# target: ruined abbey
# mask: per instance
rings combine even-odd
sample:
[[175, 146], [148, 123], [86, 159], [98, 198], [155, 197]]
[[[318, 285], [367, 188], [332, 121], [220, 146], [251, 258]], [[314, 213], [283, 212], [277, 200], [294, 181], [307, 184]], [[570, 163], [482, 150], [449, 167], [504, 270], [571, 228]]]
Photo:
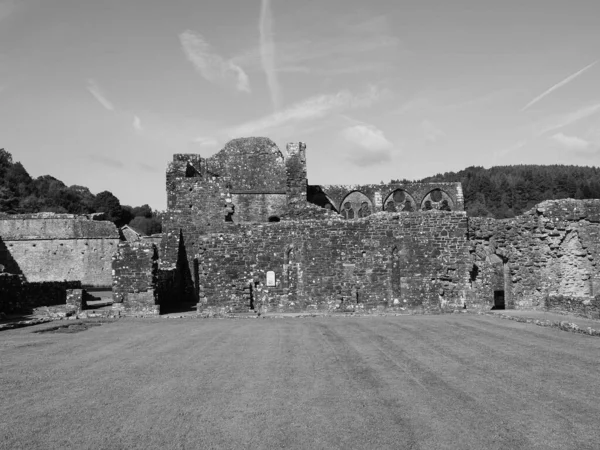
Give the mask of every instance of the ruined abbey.
[[195, 154], [175, 154], [166, 171], [167, 210], [163, 218], [163, 236], [150, 239], [135, 237], [98, 218], [58, 215], [0, 216], [0, 310], [5, 312], [61, 301], [77, 313], [85, 310], [84, 289], [112, 289], [111, 315], [154, 315], [194, 306], [201, 315], [245, 313], [324, 312], [359, 312], [436, 313], [464, 309], [525, 308], [561, 310], [598, 318], [600, 310], [600, 200], [552, 200], [543, 202], [515, 219], [467, 217], [460, 183], [426, 183], [318, 186], [308, 184], [306, 164], [307, 150], [303, 143], [288, 144], [283, 152], [268, 138], [232, 139], [222, 150], [208, 159]]

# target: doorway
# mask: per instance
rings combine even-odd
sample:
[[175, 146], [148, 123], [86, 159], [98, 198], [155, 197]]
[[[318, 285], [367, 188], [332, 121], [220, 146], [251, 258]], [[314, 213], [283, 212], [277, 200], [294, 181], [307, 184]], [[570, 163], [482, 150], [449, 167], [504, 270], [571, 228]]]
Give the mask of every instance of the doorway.
[[503, 290], [495, 290], [494, 293], [494, 305], [491, 310], [504, 310], [505, 308], [505, 291]]

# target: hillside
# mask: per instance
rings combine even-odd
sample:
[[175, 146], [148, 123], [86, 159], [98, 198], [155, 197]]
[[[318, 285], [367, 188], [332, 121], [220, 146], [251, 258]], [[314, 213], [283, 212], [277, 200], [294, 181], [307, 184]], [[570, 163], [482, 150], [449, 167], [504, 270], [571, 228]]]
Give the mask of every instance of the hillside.
[[543, 200], [566, 198], [587, 199], [600, 197], [600, 168], [592, 167], [557, 165], [517, 165], [515, 166], [498, 166], [487, 169], [480, 167], [469, 167], [458, 172], [448, 172], [418, 180], [424, 182], [454, 182], [458, 181], [462, 183], [465, 201], [465, 208], [470, 216], [489, 216], [499, 218], [515, 217]]
[[[457, 172], [448, 172], [417, 180], [421, 182], [461, 182], [463, 187], [465, 208], [470, 216], [487, 216], [499, 218], [515, 217], [541, 201], [550, 199], [571, 198], [581, 199], [600, 198], [600, 168], [592, 167], [557, 165], [517, 165], [513, 166], [498, 166], [487, 169], [473, 166]], [[54, 212], [61, 213], [86, 214], [104, 211], [117, 226], [128, 224], [143, 234], [160, 233], [161, 225], [156, 213], [147, 205], [135, 207], [120, 204], [119, 199], [107, 190], [94, 196], [85, 186], [67, 186], [61, 181], [49, 175], [32, 178], [20, 162], [13, 162], [12, 155], [0, 148], [0, 212], [15, 213]], [[390, 180], [396, 183], [408, 180]]]
[[133, 207], [121, 204], [118, 198], [108, 191], [104, 191], [96, 195], [92, 194], [88, 188], [76, 185], [67, 186], [61, 181], [49, 175], [32, 178], [20, 162], [14, 162], [11, 154], [4, 149], [0, 149], [0, 212], [12, 214], [25, 213], [48, 212], [79, 214], [87, 214], [97, 212], [106, 213], [107, 217], [118, 226], [129, 225], [144, 234], [156, 233], [161, 231], [161, 225], [156, 215], [148, 205]]

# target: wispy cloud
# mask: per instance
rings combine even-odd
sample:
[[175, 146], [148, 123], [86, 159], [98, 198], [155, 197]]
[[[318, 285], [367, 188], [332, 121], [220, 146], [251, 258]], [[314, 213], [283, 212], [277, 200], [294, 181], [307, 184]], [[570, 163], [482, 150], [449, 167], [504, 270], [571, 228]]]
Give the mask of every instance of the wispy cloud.
[[519, 150], [527, 145], [529, 141], [524, 139], [517, 142], [509, 146], [496, 151], [494, 151], [493, 156], [494, 160], [494, 164], [498, 163], [497, 162], [498, 157], [503, 157], [518, 150]]
[[261, 9], [259, 25], [260, 39], [260, 51], [262, 66], [265, 73], [274, 109], [279, 110], [281, 99], [281, 91], [276, 70], [275, 59], [275, 46], [272, 28], [273, 21], [270, 0], [262, 0], [261, 5]]
[[582, 138], [575, 136], [567, 135], [561, 132], [552, 136], [552, 139], [560, 144], [564, 147], [569, 150], [582, 151], [587, 151], [591, 150], [596, 151], [592, 147], [592, 143]]
[[390, 161], [394, 144], [385, 137], [384, 132], [373, 125], [363, 123], [345, 128], [340, 132], [340, 136], [346, 141], [347, 145], [343, 146], [346, 150], [346, 155], [350, 161], [363, 166], [368, 166]]
[[114, 107], [112, 103], [108, 100], [95, 80], [91, 79], [88, 79], [86, 88], [97, 101], [106, 109], [110, 111], [114, 111]]
[[321, 118], [334, 112], [339, 112], [348, 109], [370, 106], [380, 98], [381, 92], [377, 87], [371, 86], [364, 94], [356, 95], [346, 90], [341, 91], [335, 94], [325, 94], [312, 97], [295, 104], [284, 110], [272, 114], [257, 120], [246, 123], [229, 130], [229, 134], [233, 136], [243, 136], [250, 135], [261, 132], [293, 122], [307, 121]]
[[421, 124], [421, 128], [424, 135], [426, 141], [433, 143], [437, 142], [446, 136], [445, 132], [438, 127], [429, 120], [423, 120]]
[[123, 168], [124, 166], [123, 162], [103, 155], [91, 154], [87, 157], [94, 162], [106, 166], [117, 169]]
[[557, 83], [529, 102], [529, 103], [522, 108], [521, 111], [524, 111], [554, 91], [564, 86], [569, 83], [594, 66], [599, 62], [594, 60], [594, 62]]
[[206, 137], [200, 136], [201, 137], [194, 138], [191, 143], [201, 146], [206, 146], [208, 147], [215, 146], [219, 143], [218, 142], [215, 138], [210, 137]]
[[[275, 72], [303, 73], [324, 76], [384, 70], [394, 64], [396, 58], [404, 56], [410, 52], [402, 48], [401, 42], [393, 33], [387, 17], [377, 16], [364, 19], [346, 18], [338, 23], [327, 23], [327, 29], [317, 38], [308, 39], [303, 35], [293, 36], [294, 29], [287, 33], [288, 40], [284, 41], [278, 39], [275, 57]], [[233, 58], [233, 62], [251, 70], [262, 70], [262, 65], [257, 65], [261, 60], [261, 44]]]
[[7, 0], [3, 1], [0, 1], [0, 21], [1, 21], [9, 17], [16, 10], [17, 4], [15, 0]]
[[142, 132], [144, 129], [142, 125], [140, 117], [136, 115], [134, 115], [133, 121], [132, 125], [134, 129], [138, 132]]
[[538, 137], [551, 131], [557, 130], [592, 116], [600, 111], [600, 103], [596, 103], [579, 109], [575, 111], [547, 120], [536, 126], [535, 133]]
[[238, 91], [251, 93], [249, 78], [242, 68], [231, 60], [226, 60], [215, 52], [207, 41], [199, 34], [190, 30], [186, 30], [179, 35], [180, 42], [184, 53], [188, 59], [200, 74], [207, 80], [214, 83], [229, 85], [233, 84]]
[[142, 162], [140, 162], [139, 165], [140, 168], [145, 171], [148, 172], [152, 173], [159, 172], [160, 169], [159, 169], [152, 165]]
[[472, 110], [488, 106], [492, 103], [498, 104], [503, 102], [510, 101], [513, 97], [523, 93], [522, 89], [508, 88], [498, 89], [476, 95], [463, 88], [463, 89], [428, 90], [420, 92], [415, 96], [406, 100], [390, 113], [397, 115], [402, 115], [410, 113], [426, 114], [441, 113], [447, 113], [459, 110]]

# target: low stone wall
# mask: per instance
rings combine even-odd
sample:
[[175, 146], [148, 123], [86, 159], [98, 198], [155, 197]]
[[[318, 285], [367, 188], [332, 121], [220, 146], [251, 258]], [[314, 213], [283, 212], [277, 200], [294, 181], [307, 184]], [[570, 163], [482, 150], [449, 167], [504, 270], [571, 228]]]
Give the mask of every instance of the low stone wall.
[[119, 238], [118, 230], [112, 222], [96, 220], [87, 216], [79, 216], [60, 214], [41, 213], [39, 214], [11, 215], [0, 217], [0, 264], [4, 266], [7, 272], [24, 275], [28, 282], [45, 282], [80, 281], [85, 286], [101, 288], [108, 288], [111, 284], [111, 257], [115, 253]]
[[[124, 242], [119, 244], [117, 252], [113, 258], [113, 310], [121, 315], [156, 315], [160, 314], [159, 284], [159, 278], [166, 282], [171, 278], [163, 275], [159, 277], [158, 262], [158, 253], [156, 245], [150, 242], [137, 241], [135, 242]], [[167, 288], [162, 288], [160, 292], [164, 293]]]
[[503, 292], [507, 309], [543, 309], [546, 296], [593, 297], [600, 294], [600, 200], [582, 200], [564, 199], [544, 201], [528, 212], [516, 218], [500, 220], [476, 217], [469, 217], [468, 234], [472, 265], [470, 271], [471, 288], [478, 297], [493, 302], [495, 292]]
[[555, 296], [547, 296], [545, 302], [545, 309], [549, 311], [555, 312], [572, 314], [583, 317], [594, 319], [600, 319], [600, 295], [593, 297], [574, 297], [559, 295]]
[[38, 307], [45, 306], [66, 305], [67, 289], [81, 289], [81, 282], [77, 281], [33, 282], [27, 282], [22, 275], [6, 274], [2, 273], [0, 276], [0, 311], [7, 314], [20, 313], [27, 313]]

